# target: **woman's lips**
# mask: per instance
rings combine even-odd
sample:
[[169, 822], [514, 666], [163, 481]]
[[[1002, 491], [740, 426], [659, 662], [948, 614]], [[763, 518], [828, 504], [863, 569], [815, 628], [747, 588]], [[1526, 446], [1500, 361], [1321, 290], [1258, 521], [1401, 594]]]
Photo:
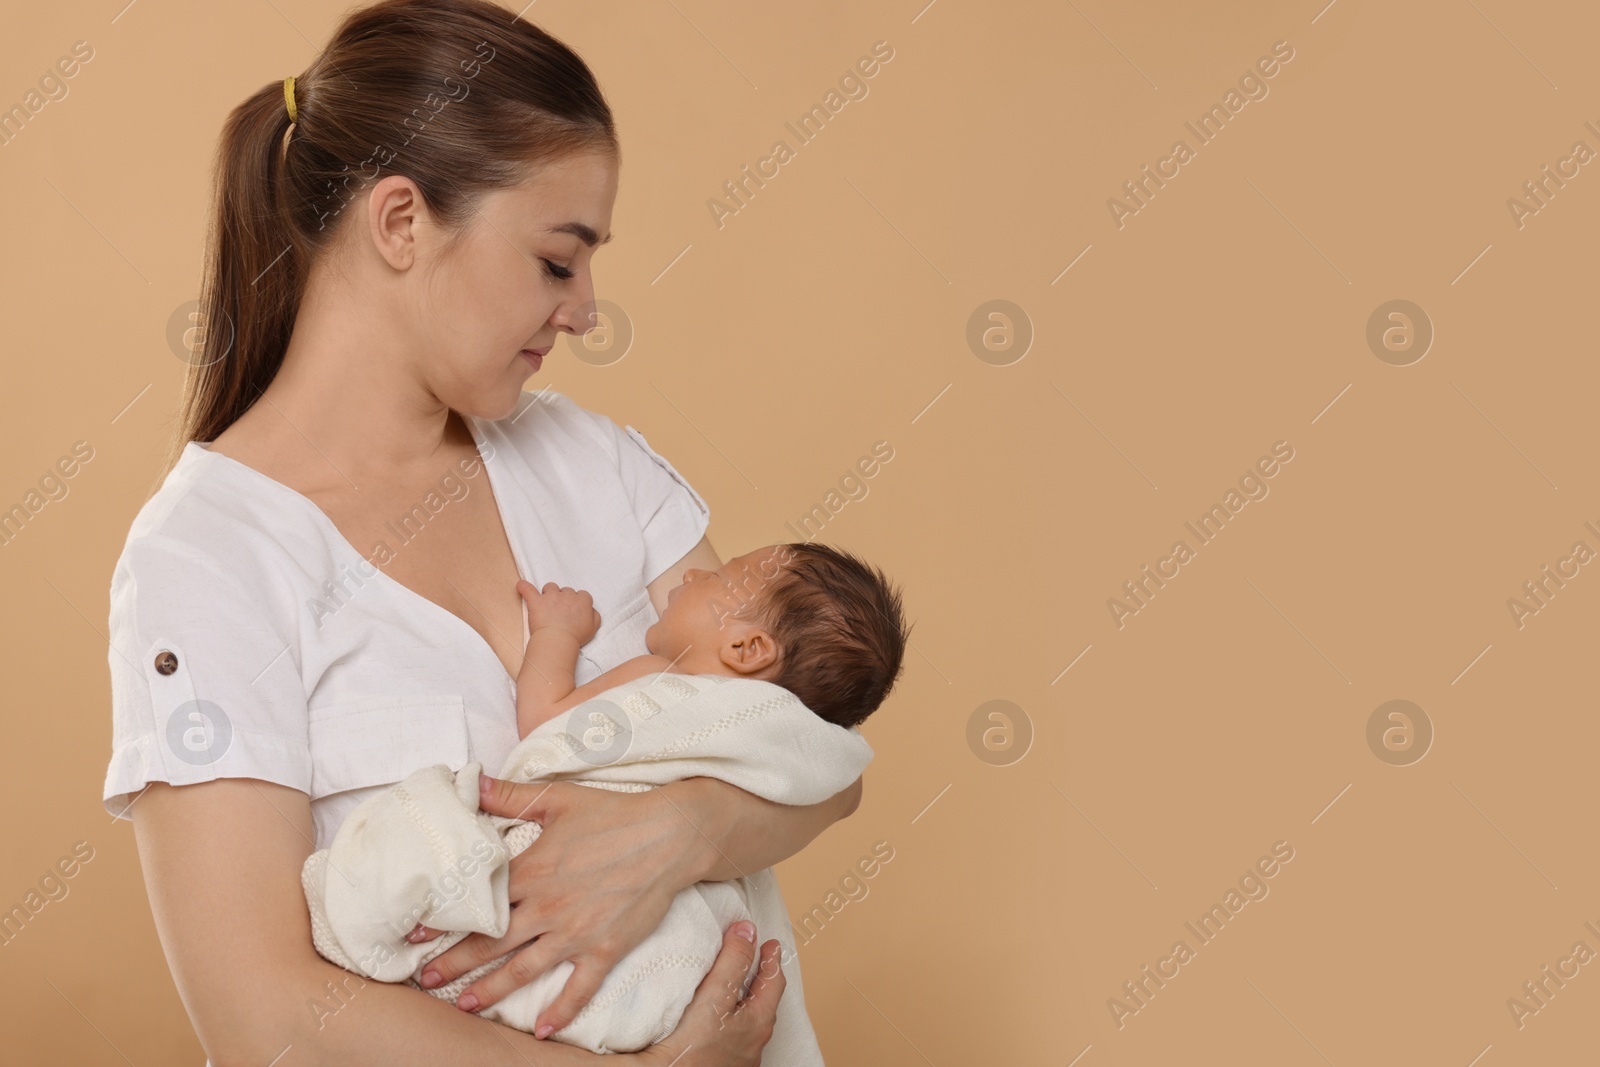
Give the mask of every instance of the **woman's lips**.
[[539, 370], [542, 365], [542, 360], [548, 349], [541, 350], [531, 349], [524, 349], [519, 353], [529, 361], [534, 371]]

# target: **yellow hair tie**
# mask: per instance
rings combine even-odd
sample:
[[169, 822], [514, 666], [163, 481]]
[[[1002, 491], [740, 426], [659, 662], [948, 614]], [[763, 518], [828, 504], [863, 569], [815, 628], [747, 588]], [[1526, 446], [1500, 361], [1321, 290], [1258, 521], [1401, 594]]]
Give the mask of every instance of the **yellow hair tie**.
[[294, 95], [295, 78], [291, 76], [284, 79], [284, 95], [288, 114], [292, 123], [297, 122], [297, 112]]

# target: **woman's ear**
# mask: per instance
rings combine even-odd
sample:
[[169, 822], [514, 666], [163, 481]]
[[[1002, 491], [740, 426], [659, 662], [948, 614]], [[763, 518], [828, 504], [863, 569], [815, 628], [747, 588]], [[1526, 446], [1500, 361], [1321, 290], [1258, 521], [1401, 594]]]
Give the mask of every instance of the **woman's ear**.
[[370, 236], [379, 254], [396, 270], [407, 270], [417, 258], [417, 225], [430, 217], [420, 189], [412, 179], [403, 175], [389, 175], [374, 185], [367, 197], [367, 214]]

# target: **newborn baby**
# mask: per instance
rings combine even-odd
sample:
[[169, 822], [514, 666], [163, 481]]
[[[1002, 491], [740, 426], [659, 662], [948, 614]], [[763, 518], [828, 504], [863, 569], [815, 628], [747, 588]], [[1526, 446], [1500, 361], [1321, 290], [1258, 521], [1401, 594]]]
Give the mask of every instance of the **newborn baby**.
[[[880, 706], [899, 675], [908, 634], [898, 593], [877, 569], [827, 546], [799, 543], [758, 548], [712, 571], [689, 569], [644, 639], [650, 654], [633, 658], [579, 688], [573, 683], [578, 649], [596, 634], [600, 621], [589, 594], [550, 583], [541, 591], [521, 581], [531, 629], [517, 686], [518, 743], [498, 776], [517, 782], [567, 780], [614, 790], [639, 791], [695, 775], [719, 778], [779, 804], [811, 804], [832, 796], [857, 779], [873, 755], [856, 726]], [[473, 931], [501, 938], [509, 927], [508, 862], [538, 838], [540, 824], [484, 814], [478, 810], [478, 763], [454, 772], [442, 764], [420, 770], [356, 808], [327, 848], [310, 856], [302, 872], [317, 950], [326, 959], [366, 977], [415, 985], [427, 962]], [[762, 1061], [772, 1067], [809, 1067], [823, 1062], [808, 1019], [787, 911], [772, 870], [724, 882], [702, 882], [679, 892], [658, 928], [618, 962], [581, 1013], [553, 1038], [598, 1052], [635, 1052], [672, 1032], [720, 948], [723, 929], [738, 919], [753, 919], [761, 936], [778, 936], [788, 987]], [[565, 962], [477, 1014], [529, 1032], [565, 984], [573, 965]], [[428, 993], [453, 1002], [469, 984], [511, 957], [511, 952]], [[415, 945], [406, 936], [417, 923], [451, 932]]]
[[578, 650], [597, 634], [601, 620], [588, 593], [547, 583], [541, 592], [525, 580], [516, 586], [528, 606], [530, 633], [517, 683], [518, 735], [525, 738], [539, 725], [624, 683], [663, 672], [763, 679], [788, 690], [825, 721], [854, 728], [882, 704], [900, 670], [905, 641], [899, 597], [880, 572], [828, 546], [800, 543], [766, 546], [730, 560], [717, 572], [689, 568], [682, 583], [669, 591], [666, 608], [644, 636], [650, 654], [638, 656], [574, 689]]

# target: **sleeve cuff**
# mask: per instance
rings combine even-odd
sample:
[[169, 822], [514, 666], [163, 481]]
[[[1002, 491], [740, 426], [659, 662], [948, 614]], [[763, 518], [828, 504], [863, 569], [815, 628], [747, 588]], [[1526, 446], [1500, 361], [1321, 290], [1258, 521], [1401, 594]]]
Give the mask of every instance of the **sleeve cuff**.
[[668, 504], [659, 510], [644, 531], [646, 554], [643, 577], [646, 587], [688, 554], [704, 537], [709, 526], [709, 516], [688, 501], [679, 500]]
[[103, 788], [103, 802], [106, 812], [115, 819], [128, 817], [127, 812], [144, 788], [153, 782], [162, 782], [176, 786], [202, 783], [224, 778], [254, 778], [293, 788], [309, 794], [311, 789], [309, 773], [297, 769], [309, 767], [309, 750], [304, 743], [268, 734], [240, 732], [234, 735], [229, 750], [211, 763], [189, 765], [180, 761], [164, 761], [154, 747], [160, 740], [151, 734], [140, 735], [114, 749]]

